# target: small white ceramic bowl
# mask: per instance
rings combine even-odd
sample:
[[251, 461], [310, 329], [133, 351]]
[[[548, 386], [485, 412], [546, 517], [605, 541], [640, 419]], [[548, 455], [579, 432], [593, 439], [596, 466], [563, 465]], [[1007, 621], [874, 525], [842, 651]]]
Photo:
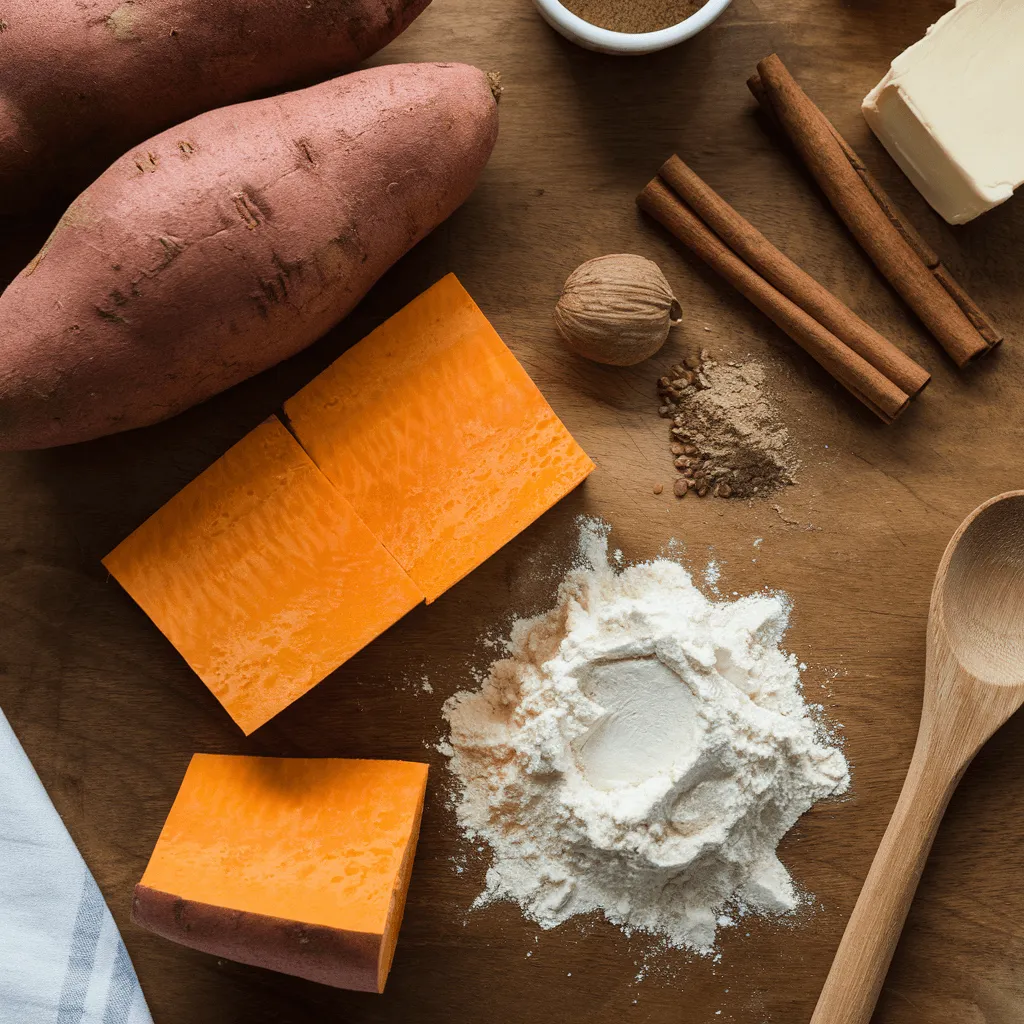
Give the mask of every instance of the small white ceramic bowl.
[[586, 21], [571, 12], [557, 0], [533, 0], [541, 15], [551, 26], [568, 39], [587, 49], [599, 52], [622, 55], [641, 55], [664, 49], [690, 38], [711, 24], [729, 5], [732, 0], [707, 0], [704, 6], [678, 24], [649, 33], [624, 33], [601, 28]]

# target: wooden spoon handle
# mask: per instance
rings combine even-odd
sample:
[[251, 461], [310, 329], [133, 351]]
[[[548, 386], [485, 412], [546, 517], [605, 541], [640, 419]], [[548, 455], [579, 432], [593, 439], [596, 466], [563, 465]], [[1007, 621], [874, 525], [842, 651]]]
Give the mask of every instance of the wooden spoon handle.
[[919, 746], [914, 755], [901, 795], [847, 926], [810, 1024], [869, 1024], [942, 816], [963, 770], [950, 777], [950, 768]]

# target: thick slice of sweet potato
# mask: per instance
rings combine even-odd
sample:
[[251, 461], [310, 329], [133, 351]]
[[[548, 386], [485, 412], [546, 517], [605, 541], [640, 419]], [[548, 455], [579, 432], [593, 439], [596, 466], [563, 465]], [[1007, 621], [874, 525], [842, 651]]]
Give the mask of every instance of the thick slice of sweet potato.
[[6, 0], [0, 8], [0, 213], [16, 212], [52, 191], [70, 198], [125, 150], [163, 129], [205, 111], [285, 87], [305, 84], [344, 72], [391, 41], [427, 6], [428, 0], [216, 0], [110, 0], [105, 4], [90, 0]]
[[345, 316], [386, 269], [466, 200], [489, 156], [497, 135], [497, 108], [484, 73], [459, 64], [394, 65], [359, 72], [301, 91], [211, 111], [156, 137], [120, 159], [73, 203], [41, 251], [0, 297], [0, 449], [38, 448], [78, 441], [162, 420], [286, 358], [308, 345]]
[[448, 275], [344, 354], [284, 405], [285, 413], [300, 444], [431, 602], [526, 528], [589, 475], [595, 467], [552, 410], [537, 387], [454, 275]]
[[104, 565], [168, 638], [244, 732], [250, 734], [313, 687], [424, 599], [420, 590], [315, 465], [279, 420], [272, 417], [252, 431], [153, 515], [104, 559]]
[[132, 903], [133, 922], [173, 941], [216, 956], [288, 973], [329, 985], [369, 992], [383, 992], [397, 943], [418, 838], [427, 777], [427, 765], [400, 761], [254, 757], [195, 754]]

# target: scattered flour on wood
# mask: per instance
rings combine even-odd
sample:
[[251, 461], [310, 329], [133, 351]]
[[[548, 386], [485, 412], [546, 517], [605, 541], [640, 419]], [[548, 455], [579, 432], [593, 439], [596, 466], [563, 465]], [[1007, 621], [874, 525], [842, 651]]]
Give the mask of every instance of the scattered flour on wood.
[[608, 562], [607, 528], [589, 521], [581, 531], [580, 559], [561, 584], [556, 605], [546, 613], [514, 623], [505, 656], [491, 665], [479, 689], [457, 693], [444, 705], [451, 736], [442, 746], [457, 784], [456, 816], [467, 837], [490, 847], [491, 863], [479, 904], [512, 899], [543, 928], [554, 927], [575, 915], [598, 911], [617, 926], [658, 936], [669, 945], [710, 954], [719, 928], [733, 926], [737, 914], [791, 912], [803, 901], [775, 850], [782, 837], [817, 800], [843, 793], [850, 783], [847, 761], [803, 699], [797, 660], [779, 647], [788, 622], [789, 603], [782, 594], [759, 593], [731, 601], [711, 601], [698, 590], [684, 566], [665, 558], [620, 569]]

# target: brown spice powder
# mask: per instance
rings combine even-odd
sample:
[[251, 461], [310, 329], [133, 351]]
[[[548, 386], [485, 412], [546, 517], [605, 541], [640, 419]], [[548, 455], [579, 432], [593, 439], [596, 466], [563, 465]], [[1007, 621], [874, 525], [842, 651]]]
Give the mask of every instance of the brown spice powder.
[[598, 27], [626, 33], [642, 33], [660, 30], [680, 23], [705, 5], [706, 0], [560, 0], [565, 7], [584, 20]]
[[670, 449], [678, 476], [673, 485], [673, 494], [684, 498], [691, 490], [700, 497], [708, 496], [747, 498], [766, 496], [791, 483], [799, 462], [791, 450], [789, 434], [765, 394], [765, 372], [757, 363], [715, 363], [703, 351], [700, 356], [673, 367], [658, 383], [662, 417], [670, 420]]

